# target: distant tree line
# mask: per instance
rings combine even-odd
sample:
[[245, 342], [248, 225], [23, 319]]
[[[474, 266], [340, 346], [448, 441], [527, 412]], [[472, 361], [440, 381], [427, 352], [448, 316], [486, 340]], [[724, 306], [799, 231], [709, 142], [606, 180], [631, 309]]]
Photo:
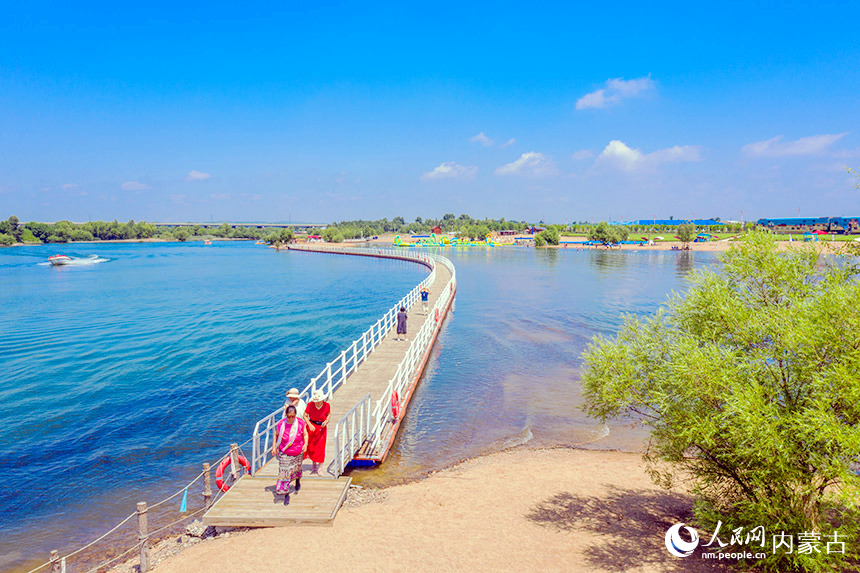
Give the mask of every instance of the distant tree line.
[[136, 222], [132, 220], [125, 223], [114, 220], [110, 222], [102, 221], [94, 221], [78, 224], [65, 220], [52, 223], [29, 222], [22, 225], [15, 215], [0, 221], [0, 245], [10, 245], [16, 243], [64, 243], [74, 241], [115, 240], [139, 240], [155, 238], [166, 240], [186, 241], [190, 238], [200, 237], [266, 240], [271, 243], [278, 242], [287, 242], [293, 239], [294, 233], [292, 229], [262, 229], [255, 227], [238, 226], [234, 227], [227, 223], [216, 226], [190, 225], [181, 225], [166, 227], [158, 227], [145, 221]]
[[443, 233], [455, 233], [462, 237], [478, 240], [483, 240], [489, 233], [504, 230], [513, 230], [520, 231], [530, 228], [530, 224], [524, 221], [509, 221], [503, 218], [499, 219], [475, 219], [465, 213], [457, 216], [452, 213], [447, 213], [440, 219], [416, 217], [414, 221], [407, 223], [404, 217], [398, 216], [391, 219], [341, 221], [333, 223], [326, 228], [322, 235], [324, 239], [333, 241], [377, 236], [385, 233], [416, 234], [429, 234], [437, 225]]
[[[674, 225], [611, 225], [605, 222], [595, 224], [587, 222], [547, 225], [542, 221], [534, 222], [500, 219], [477, 219], [465, 214], [448, 213], [437, 219], [416, 217], [414, 221], [407, 223], [404, 217], [398, 216], [391, 219], [341, 221], [332, 223], [321, 232], [322, 237], [328, 242], [341, 242], [345, 240], [373, 237], [387, 233], [397, 233], [407, 235], [431, 233], [438, 226], [442, 233], [450, 233], [473, 240], [483, 240], [492, 233], [505, 230], [522, 232], [532, 228], [542, 229], [535, 236], [536, 245], [558, 245], [561, 234], [586, 236], [590, 239], [610, 243], [626, 240], [630, 234], [664, 232], [683, 237], [691, 231], [694, 237], [696, 230], [692, 224]], [[94, 221], [78, 224], [64, 220], [52, 224], [32, 222], [22, 224], [14, 214], [8, 220], [0, 221], [0, 245], [10, 245], [16, 243], [63, 243], [73, 241], [114, 240], [141, 240], [153, 238], [184, 241], [194, 238], [225, 238], [265, 240], [271, 243], [292, 241], [295, 233], [292, 229], [272, 229], [232, 225], [225, 223], [218, 225], [181, 225], [165, 227], [142, 221]], [[713, 232], [740, 232], [745, 227], [740, 223], [721, 223], [703, 229]], [[750, 229], [752, 224], [746, 223], [746, 230]]]

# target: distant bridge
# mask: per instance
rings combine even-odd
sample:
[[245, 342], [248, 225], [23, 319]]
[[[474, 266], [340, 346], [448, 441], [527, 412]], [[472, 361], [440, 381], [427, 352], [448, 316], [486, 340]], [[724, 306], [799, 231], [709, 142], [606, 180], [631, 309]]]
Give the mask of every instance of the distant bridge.
[[309, 223], [264, 223], [254, 222], [242, 223], [220, 222], [210, 222], [206, 223], [200, 222], [150, 222], [157, 227], [174, 227], [187, 226], [191, 227], [195, 226], [206, 227], [220, 227], [225, 223], [232, 228], [256, 228], [260, 229], [271, 228], [312, 229], [323, 229], [328, 226], [327, 224]]

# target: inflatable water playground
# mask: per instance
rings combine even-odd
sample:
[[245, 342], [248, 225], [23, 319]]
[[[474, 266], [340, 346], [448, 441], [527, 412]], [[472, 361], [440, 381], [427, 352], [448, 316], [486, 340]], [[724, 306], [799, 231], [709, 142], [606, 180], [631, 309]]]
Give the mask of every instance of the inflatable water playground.
[[478, 241], [462, 238], [444, 236], [438, 236], [434, 233], [427, 235], [413, 235], [414, 242], [403, 242], [399, 235], [396, 236], [393, 244], [397, 247], [447, 247], [451, 246], [458, 247], [470, 247], [475, 246], [486, 247], [484, 246], [494, 247], [495, 243], [489, 239], [489, 236], [482, 241]]

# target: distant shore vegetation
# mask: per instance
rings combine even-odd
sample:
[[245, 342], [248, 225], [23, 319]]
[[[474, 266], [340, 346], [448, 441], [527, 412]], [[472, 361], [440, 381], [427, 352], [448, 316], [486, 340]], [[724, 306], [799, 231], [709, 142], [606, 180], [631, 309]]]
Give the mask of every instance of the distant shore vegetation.
[[[586, 221], [571, 222], [564, 224], [547, 224], [542, 221], [530, 222], [525, 220], [489, 219], [477, 219], [465, 214], [456, 215], [451, 212], [438, 219], [417, 217], [413, 222], [407, 222], [404, 217], [395, 217], [391, 219], [342, 221], [331, 223], [322, 234], [323, 238], [332, 242], [377, 236], [386, 233], [397, 233], [405, 235], [430, 234], [436, 226], [444, 233], [454, 233], [462, 237], [477, 240], [484, 239], [488, 234], [503, 231], [514, 231], [523, 232], [533, 229], [540, 229], [536, 234], [536, 243], [542, 244], [557, 245], [561, 235], [591, 236], [596, 227], [601, 229], [598, 240], [606, 238], [608, 243], [623, 234], [623, 241], [632, 233], [670, 233], [674, 235], [679, 225], [613, 225], [603, 222], [597, 224]], [[751, 223], [727, 222], [707, 227], [710, 232], [736, 233], [751, 227]], [[690, 230], [695, 231], [694, 227], [690, 225]]]
[[[505, 231], [520, 233], [531, 232], [534, 236], [536, 246], [558, 246], [562, 236], [580, 236], [609, 244], [646, 235], [666, 234], [666, 240], [680, 240], [685, 243], [693, 239], [698, 231], [733, 234], [754, 229], [756, 223], [722, 222], [710, 226], [697, 228], [690, 224], [619, 225], [602, 222], [579, 221], [562, 224], [548, 224], [542, 221], [495, 219], [478, 219], [465, 214], [448, 213], [439, 218], [416, 218], [409, 223], [401, 216], [374, 220], [348, 220], [330, 223], [318, 233], [324, 241], [337, 243], [375, 237], [385, 234], [428, 235], [435, 231], [472, 240], [485, 240], [488, 235]], [[141, 221], [92, 221], [78, 224], [64, 219], [54, 223], [32, 222], [23, 223], [14, 215], [5, 220], [0, 220], [0, 245], [129, 240], [152, 240], [175, 241], [201, 240], [206, 238], [261, 240], [271, 243], [285, 243], [294, 239], [297, 234], [296, 229], [264, 227], [226, 223], [165, 226]], [[305, 234], [314, 235], [318, 231], [310, 230]]]
[[288, 242], [294, 238], [294, 230], [286, 228], [258, 228], [254, 226], [238, 226], [225, 223], [217, 225], [195, 225], [159, 226], [143, 221], [136, 222], [132, 220], [127, 222], [109, 221], [93, 221], [79, 224], [64, 220], [53, 223], [30, 222], [22, 224], [14, 214], [6, 220], [0, 220], [0, 245], [54, 243], [127, 240], [147, 240], [184, 241], [197, 238], [202, 239], [211, 238], [265, 240], [271, 243], [280, 242]]

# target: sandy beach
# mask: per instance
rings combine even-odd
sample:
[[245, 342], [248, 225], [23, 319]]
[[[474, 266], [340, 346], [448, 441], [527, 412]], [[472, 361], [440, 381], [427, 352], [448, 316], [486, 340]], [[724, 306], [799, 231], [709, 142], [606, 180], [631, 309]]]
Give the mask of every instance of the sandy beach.
[[467, 461], [413, 483], [387, 488], [374, 495], [372, 503], [348, 502], [330, 528], [305, 526], [259, 529], [198, 543], [159, 564], [155, 570], [165, 573], [217, 570], [254, 573], [323, 569], [338, 571], [482, 571], [519, 570], [531, 571], [638, 572], [724, 571], [725, 567], [694, 555], [684, 560], [670, 556], [664, 546], [664, 533], [673, 523], [690, 520], [692, 499], [682, 490], [666, 491], [652, 485], [638, 454], [604, 451], [518, 448]]

